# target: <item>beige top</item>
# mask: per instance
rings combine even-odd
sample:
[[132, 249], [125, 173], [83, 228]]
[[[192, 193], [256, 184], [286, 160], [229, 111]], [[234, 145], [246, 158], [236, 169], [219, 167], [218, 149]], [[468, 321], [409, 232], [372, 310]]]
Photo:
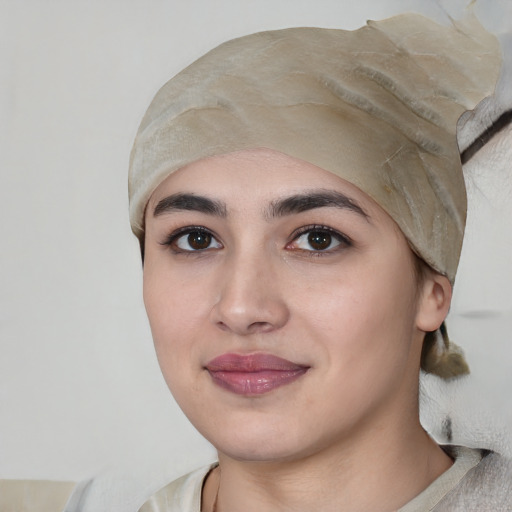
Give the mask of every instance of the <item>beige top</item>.
[[59, 512], [63, 510], [68, 499], [75, 485], [71, 482], [41, 481], [36, 480], [0, 480], [0, 512]]
[[415, 498], [407, 504], [401, 508], [396, 512], [425, 512], [434, 510], [441, 500], [451, 491], [455, 489], [469, 471], [480, 463], [482, 459], [482, 451], [464, 447], [449, 447], [444, 447], [445, 451], [453, 458], [455, 462], [447, 471], [437, 478], [434, 482]]
[[[482, 454], [480, 450], [463, 447], [443, 447], [455, 460], [454, 464], [425, 490], [410, 502], [396, 512], [425, 512], [432, 511], [449, 492], [456, 488], [470, 470], [479, 464], [482, 459]], [[156, 493], [140, 508], [138, 512], [201, 512], [201, 492], [205, 477], [217, 464], [213, 464], [197, 470], [174, 481]]]

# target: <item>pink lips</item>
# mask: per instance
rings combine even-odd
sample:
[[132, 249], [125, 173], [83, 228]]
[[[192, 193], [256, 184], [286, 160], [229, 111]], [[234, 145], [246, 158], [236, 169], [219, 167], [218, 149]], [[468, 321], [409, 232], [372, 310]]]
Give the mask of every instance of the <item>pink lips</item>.
[[309, 367], [300, 365], [273, 355], [262, 353], [243, 355], [227, 353], [213, 359], [207, 364], [206, 368], [217, 385], [236, 394], [247, 395], [260, 395], [271, 391], [277, 388], [295, 381], [305, 373]]

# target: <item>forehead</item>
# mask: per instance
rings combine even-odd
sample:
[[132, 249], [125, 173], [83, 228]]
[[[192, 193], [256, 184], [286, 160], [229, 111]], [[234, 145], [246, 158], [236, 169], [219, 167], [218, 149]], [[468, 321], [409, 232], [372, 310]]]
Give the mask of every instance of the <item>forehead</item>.
[[[310, 213], [322, 206], [336, 206], [330, 210], [350, 217], [351, 222], [372, 226], [386, 236], [406, 240], [404, 234], [396, 223], [371, 197], [349, 182], [310, 163], [273, 150], [262, 148], [241, 151], [199, 160], [178, 170], [166, 178], [152, 194], [146, 208], [145, 225], [162, 217], [154, 213], [170, 198], [177, 195], [193, 196], [213, 201], [206, 207], [163, 207], [164, 213], [191, 211], [198, 211], [219, 217], [229, 217], [242, 213], [245, 222], [260, 220], [268, 221], [274, 218], [285, 217], [305, 211]], [[338, 203], [340, 196], [353, 204], [355, 208]], [[304, 198], [312, 203], [305, 207], [296, 204]], [[336, 196], [331, 203], [329, 194]]]
[[152, 212], [160, 200], [177, 191], [218, 198], [228, 203], [243, 199], [247, 205], [254, 202], [267, 201], [295, 194], [299, 194], [313, 190], [338, 191], [346, 195], [357, 203], [366, 203], [368, 210], [381, 209], [369, 196], [347, 181], [310, 163], [273, 150], [261, 148], [241, 151], [199, 160], [180, 169], [169, 176], [156, 188], [150, 198], [147, 210]]

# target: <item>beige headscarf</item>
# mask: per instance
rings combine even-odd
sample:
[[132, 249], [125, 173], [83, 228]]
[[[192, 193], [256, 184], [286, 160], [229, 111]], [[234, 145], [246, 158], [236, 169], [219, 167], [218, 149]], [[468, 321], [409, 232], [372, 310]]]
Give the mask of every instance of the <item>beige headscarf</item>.
[[319, 166], [351, 182], [375, 200], [398, 224], [415, 252], [434, 269], [454, 281], [462, 244], [466, 213], [466, 194], [456, 138], [456, 124], [460, 115], [493, 92], [500, 68], [499, 43], [472, 17], [449, 26], [442, 26], [420, 15], [404, 14], [350, 31], [313, 28], [295, 28], [258, 33], [226, 42], [203, 56], [164, 85], [154, 98], [141, 123], [131, 154], [129, 185], [131, 226], [137, 237], [143, 236], [145, 207], [153, 190], [173, 171], [202, 158], [246, 149], [263, 147], [276, 150]]

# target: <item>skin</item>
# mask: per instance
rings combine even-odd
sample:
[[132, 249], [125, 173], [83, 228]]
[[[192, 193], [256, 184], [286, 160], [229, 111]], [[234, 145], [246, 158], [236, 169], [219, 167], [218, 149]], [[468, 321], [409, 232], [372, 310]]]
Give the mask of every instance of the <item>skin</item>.
[[[203, 494], [203, 511], [210, 510], [218, 489], [217, 511], [394, 511], [417, 495], [452, 464], [450, 459], [424, 432], [418, 420], [418, 378], [423, 333], [437, 329], [447, 314], [452, 291], [447, 278], [428, 270], [420, 283], [414, 271], [414, 256], [397, 225], [372, 199], [350, 183], [313, 165], [267, 149], [256, 149], [200, 160], [170, 175], [154, 192], [147, 206], [144, 275], [144, 299], [162, 372], [173, 395], [192, 423], [218, 450], [220, 467], [208, 477]], [[299, 379], [260, 396], [237, 395], [217, 385], [205, 366], [212, 359], [226, 352], [240, 354], [269, 353], [309, 368]], [[365, 213], [332, 205], [278, 215], [268, 214], [275, 202], [292, 195], [312, 194], [322, 190], [345, 195]], [[175, 194], [192, 194], [212, 199], [221, 207], [215, 214], [175, 207], [154, 213], [156, 206]], [[193, 250], [198, 237], [180, 229], [201, 226], [213, 235], [205, 249]], [[312, 248], [309, 225], [320, 235], [330, 242], [326, 249]]]

